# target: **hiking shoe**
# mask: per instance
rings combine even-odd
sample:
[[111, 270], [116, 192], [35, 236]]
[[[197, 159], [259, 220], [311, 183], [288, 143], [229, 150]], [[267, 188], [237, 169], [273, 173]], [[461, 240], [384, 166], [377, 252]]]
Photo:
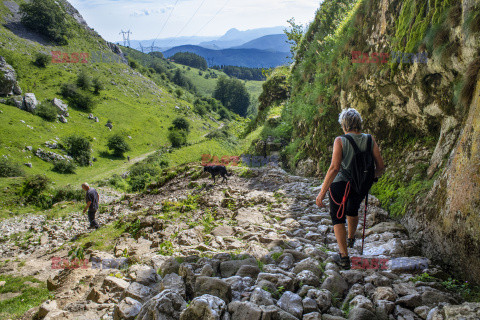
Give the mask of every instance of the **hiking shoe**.
[[338, 254], [334, 256], [334, 262], [343, 269], [346, 270], [350, 270], [351, 266], [350, 258], [347, 256], [342, 258], [340, 254]]
[[347, 238], [347, 247], [350, 248], [354, 248], [354, 246], [356, 239], [354, 238]]

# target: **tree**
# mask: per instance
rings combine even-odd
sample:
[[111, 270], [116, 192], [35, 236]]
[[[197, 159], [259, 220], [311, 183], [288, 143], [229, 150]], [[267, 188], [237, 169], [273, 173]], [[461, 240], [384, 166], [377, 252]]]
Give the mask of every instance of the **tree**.
[[288, 42], [291, 46], [290, 52], [292, 53], [292, 57], [290, 58], [294, 59], [297, 52], [300, 47], [303, 36], [303, 27], [302, 25], [298, 25], [295, 23], [295, 19], [292, 17], [291, 19], [287, 21], [290, 25], [290, 30], [286, 29], [284, 29], [284, 33], [286, 34], [289, 41]]
[[207, 61], [202, 57], [194, 53], [188, 52], [177, 52], [170, 58], [172, 59], [176, 62], [183, 65], [196, 68], [203, 70], [206, 70], [208, 67]]
[[65, 145], [67, 152], [79, 165], [84, 166], [88, 166], [90, 162], [91, 148], [90, 142], [85, 138], [81, 136], [77, 135], [73, 135], [65, 138]]
[[177, 117], [179, 118], [174, 119], [172, 123], [174, 129], [182, 130], [188, 133], [190, 132], [190, 126], [189, 121], [182, 117]]
[[186, 144], [187, 140], [187, 134], [185, 131], [181, 130], [173, 129], [175, 130], [171, 130], [168, 135], [168, 138], [171, 143], [173, 148], [178, 148]]
[[118, 157], [123, 157], [124, 153], [130, 151], [130, 147], [122, 136], [118, 134], [116, 134], [109, 138], [107, 145], [108, 149], [113, 150], [113, 154]]
[[61, 45], [65, 45], [68, 44], [67, 38], [68, 34], [68, 28], [67, 15], [63, 7], [55, 2], [54, 0], [32, 0], [32, 1], [20, 4], [20, 12], [22, 15], [21, 22], [28, 28], [43, 35]]
[[250, 96], [243, 82], [237, 79], [228, 79], [225, 77], [220, 77], [215, 90], [213, 96], [221, 102], [225, 107], [241, 116], [245, 117], [250, 103]]

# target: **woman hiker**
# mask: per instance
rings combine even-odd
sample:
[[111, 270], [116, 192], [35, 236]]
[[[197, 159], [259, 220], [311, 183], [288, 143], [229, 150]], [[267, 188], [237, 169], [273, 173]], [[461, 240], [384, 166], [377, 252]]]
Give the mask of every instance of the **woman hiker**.
[[[350, 269], [350, 261], [347, 247], [353, 248], [355, 240], [355, 235], [359, 220], [358, 216], [358, 212], [360, 205], [366, 194], [359, 194], [348, 185], [348, 177], [350, 177], [352, 159], [355, 155], [354, 148], [346, 136], [340, 136], [335, 139], [334, 143], [332, 159], [330, 167], [326, 175], [320, 192], [316, 199], [316, 204], [320, 207], [326, 207], [323, 203], [326, 194], [329, 189], [330, 211], [335, 235], [339, 248], [339, 255], [334, 258], [340, 266], [345, 269]], [[361, 152], [367, 151], [367, 143], [369, 135], [362, 133], [362, 118], [358, 111], [352, 108], [341, 111], [339, 118], [339, 122], [345, 134], [351, 137]], [[371, 139], [373, 146], [372, 150], [375, 167], [375, 177], [380, 177], [385, 168], [378, 145], [372, 137]], [[345, 194], [347, 194], [347, 199], [342, 208], [342, 200]], [[345, 224], [348, 220], [348, 240]]]

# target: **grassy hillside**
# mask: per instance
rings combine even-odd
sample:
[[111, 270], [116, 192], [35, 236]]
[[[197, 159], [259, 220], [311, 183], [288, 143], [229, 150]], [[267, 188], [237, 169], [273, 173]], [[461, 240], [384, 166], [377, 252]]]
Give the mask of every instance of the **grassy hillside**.
[[[93, 78], [99, 77], [106, 88], [93, 98], [97, 104], [92, 113], [100, 119], [98, 123], [88, 118], [89, 113], [69, 107], [68, 123], [48, 122], [37, 115], [32, 114], [10, 105], [0, 104], [0, 156], [22, 166], [27, 175], [45, 174], [59, 186], [67, 184], [77, 185], [84, 181], [96, 181], [124, 171], [129, 167], [125, 158], [114, 158], [107, 149], [106, 143], [113, 134], [120, 133], [125, 139], [132, 149], [126, 155], [133, 159], [137, 157], [141, 158], [170, 143], [167, 138], [169, 128], [175, 118], [181, 116], [188, 119], [191, 129], [187, 140], [188, 146], [165, 155], [172, 165], [186, 162], [199, 161], [202, 153], [223, 154], [230, 154], [239, 150], [241, 144], [227, 144], [204, 138], [205, 135], [221, 125], [218, 114], [212, 112], [201, 117], [193, 112], [193, 105], [188, 101], [180, 99], [170, 92], [173, 85], [166, 80], [162, 86], [123, 63], [66, 63], [50, 64], [45, 68], [36, 67], [33, 63], [36, 53], [53, 51], [70, 52], [100, 52], [112, 55], [105, 41], [93, 32], [76, 23], [72, 23], [72, 35], [67, 46], [58, 46], [52, 44], [33, 33], [18, 35], [2, 25], [0, 29], [0, 54], [16, 70], [18, 82], [24, 93], [34, 93], [39, 101], [47, 99], [59, 98], [65, 101], [60, 94], [62, 84], [75, 82], [80, 71], [84, 70]], [[61, 143], [72, 134], [84, 136], [90, 141], [93, 149], [92, 156], [98, 159], [90, 167], [77, 167], [76, 174], [61, 174], [51, 171], [53, 164], [44, 161], [34, 155], [35, 149], [40, 148], [62, 154], [66, 152], [47, 148], [45, 142], [54, 140]], [[9, 9], [1, 2], [0, 7], [1, 18], [5, 21], [9, 18]], [[16, 179], [0, 178], [0, 186], [5, 187]], [[113, 130], [108, 129], [105, 125], [109, 120], [113, 125]], [[33, 168], [23, 167], [23, 163], [31, 163]], [[214, 82], [209, 82], [204, 87], [210, 89]], [[31, 145], [33, 152], [25, 148]]]

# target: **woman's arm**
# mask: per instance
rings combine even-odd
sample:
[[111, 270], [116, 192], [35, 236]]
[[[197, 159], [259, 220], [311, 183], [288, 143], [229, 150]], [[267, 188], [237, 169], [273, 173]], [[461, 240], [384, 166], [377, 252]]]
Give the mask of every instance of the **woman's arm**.
[[373, 154], [375, 165], [375, 177], [379, 177], [384, 173], [385, 169], [384, 162], [382, 157], [380, 153], [379, 147], [374, 138], [372, 136], [373, 144], [374, 144], [373, 149]]
[[316, 199], [316, 204], [320, 207], [324, 207], [323, 200], [325, 197], [326, 193], [330, 187], [330, 186], [338, 173], [340, 171], [342, 158], [342, 145], [341, 138], [337, 137], [334, 143], [332, 159], [331, 164], [328, 170], [326, 175], [320, 192]]

